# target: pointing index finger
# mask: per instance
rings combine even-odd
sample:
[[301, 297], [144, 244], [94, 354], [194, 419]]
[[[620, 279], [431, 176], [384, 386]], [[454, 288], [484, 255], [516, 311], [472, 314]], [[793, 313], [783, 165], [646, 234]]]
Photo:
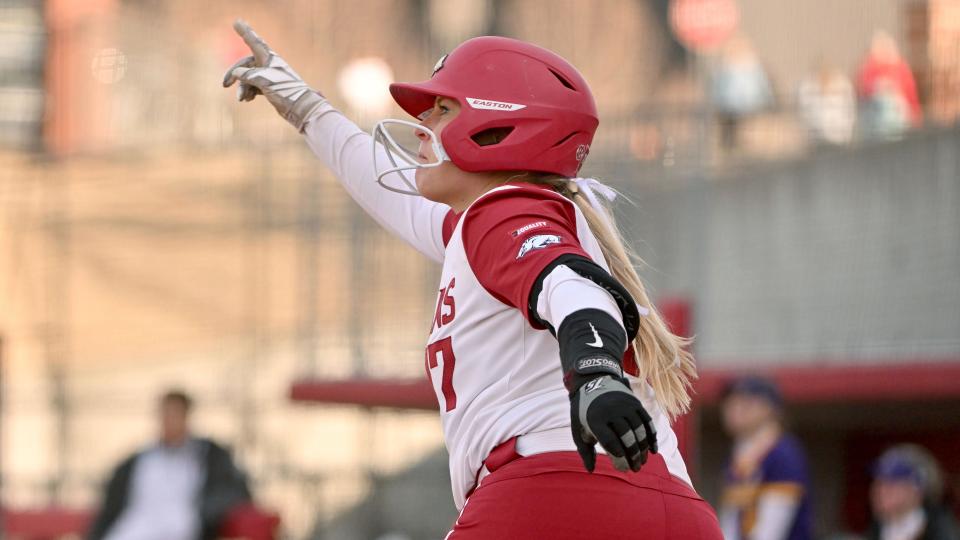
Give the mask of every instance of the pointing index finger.
[[234, 29], [238, 34], [250, 48], [254, 56], [257, 67], [265, 67], [268, 61], [270, 54], [270, 48], [253, 30], [245, 21], [239, 19], [233, 23]]

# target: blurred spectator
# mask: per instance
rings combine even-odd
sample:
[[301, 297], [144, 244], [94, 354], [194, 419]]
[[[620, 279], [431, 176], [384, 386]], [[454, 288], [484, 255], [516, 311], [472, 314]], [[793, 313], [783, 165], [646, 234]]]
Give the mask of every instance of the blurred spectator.
[[816, 71], [801, 81], [798, 93], [798, 103], [801, 116], [813, 139], [818, 142], [840, 145], [851, 142], [856, 112], [856, 100], [852, 83], [839, 69], [822, 62]]
[[812, 536], [812, 516], [807, 461], [800, 444], [792, 435], [785, 433], [782, 421], [783, 400], [778, 388], [770, 381], [756, 377], [745, 377], [734, 381], [726, 388], [722, 405], [722, 417], [725, 428], [734, 440], [731, 458], [726, 469], [719, 516], [725, 540], [809, 540]]
[[772, 105], [772, 91], [766, 74], [750, 42], [745, 37], [739, 36], [731, 39], [726, 45], [723, 50], [713, 77], [711, 88], [711, 99], [718, 112], [721, 125], [721, 141], [725, 149], [733, 149], [739, 145], [739, 126], [745, 118], [758, 113]]
[[170, 391], [162, 396], [160, 403], [160, 441], [122, 461], [114, 472], [106, 488], [103, 503], [88, 535], [88, 540], [187, 540], [215, 538], [224, 517], [231, 508], [250, 501], [251, 497], [244, 475], [235, 465], [228, 451], [211, 440], [191, 435], [188, 419], [193, 400], [182, 391]]
[[875, 520], [867, 536], [867, 540], [960, 540], [957, 523], [942, 504], [943, 480], [939, 465], [925, 449], [915, 445], [903, 444], [891, 448], [884, 452], [874, 465], [873, 474], [874, 478], [870, 493], [871, 505]]
[[929, 99], [927, 103], [927, 113], [929, 118], [942, 125], [950, 125], [960, 121], [960, 3], [956, 0], [930, 0], [927, 4], [929, 20], [927, 51], [929, 91]]
[[921, 114], [915, 81], [910, 67], [901, 56], [897, 44], [890, 35], [882, 31], [877, 31], [874, 35], [869, 52], [860, 68], [857, 80], [857, 89], [864, 106], [865, 127], [869, 135], [890, 138], [895, 138], [901, 135], [907, 128], [920, 126]]

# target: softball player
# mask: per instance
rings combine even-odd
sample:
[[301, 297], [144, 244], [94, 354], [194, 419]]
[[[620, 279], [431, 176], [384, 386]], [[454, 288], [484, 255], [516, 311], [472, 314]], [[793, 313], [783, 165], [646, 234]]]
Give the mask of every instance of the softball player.
[[[238, 99], [248, 101], [261, 94], [304, 136], [310, 148], [331, 170], [354, 199], [384, 227], [444, 267], [424, 364], [438, 396], [456, 506], [462, 511], [448, 539], [511, 538], [582, 539], [586, 538], [721, 539], [714, 511], [693, 490], [668, 420], [688, 406], [687, 388], [695, 368], [682, 338], [672, 335], [650, 303], [602, 199], [612, 199], [612, 191], [592, 179], [577, 178], [599, 121], [589, 86], [576, 69], [559, 56], [534, 45], [506, 38], [482, 37], [466, 41], [438, 62], [429, 81], [389, 86], [396, 103], [418, 121], [384, 120], [368, 136], [312, 89], [242, 21], [234, 25], [254, 54], [237, 62], [224, 77], [224, 87], [238, 82]], [[396, 129], [412, 129], [419, 139], [419, 148], [406, 148], [395, 139]]]

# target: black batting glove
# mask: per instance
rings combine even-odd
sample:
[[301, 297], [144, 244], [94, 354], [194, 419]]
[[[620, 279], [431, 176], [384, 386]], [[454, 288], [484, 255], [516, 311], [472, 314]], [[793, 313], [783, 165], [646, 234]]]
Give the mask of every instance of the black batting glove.
[[594, 472], [596, 461], [595, 443], [599, 442], [611, 458], [614, 466], [621, 471], [631, 470], [637, 472], [647, 460], [648, 452], [657, 453], [657, 436], [651, 417], [631, 390], [627, 380], [621, 377], [606, 374], [589, 378], [578, 375], [569, 380], [575, 388], [570, 394], [571, 408], [571, 425], [575, 444], [587, 471]]
[[571, 405], [571, 423], [573, 439], [586, 469], [592, 473], [596, 464], [595, 444], [599, 443], [610, 456], [616, 469], [638, 471], [646, 461], [649, 452], [657, 453], [656, 434], [651, 417], [629, 387], [629, 383], [624, 377], [620, 359], [627, 347], [627, 336], [622, 325], [603, 310], [589, 308], [577, 311], [566, 317], [557, 332], [565, 385], [569, 393]]

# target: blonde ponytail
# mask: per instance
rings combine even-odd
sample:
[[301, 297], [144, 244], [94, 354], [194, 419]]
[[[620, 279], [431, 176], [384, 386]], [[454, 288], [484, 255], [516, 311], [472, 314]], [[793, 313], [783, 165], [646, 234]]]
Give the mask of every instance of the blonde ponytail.
[[654, 390], [658, 402], [671, 417], [675, 417], [689, 410], [691, 382], [697, 377], [695, 363], [692, 355], [687, 349], [692, 340], [672, 334], [648, 298], [645, 287], [634, 267], [634, 260], [641, 264], [641, 260], [625, 246], [610, 209], [601, 203], [595, 208], [576, 182], [570, 179], [550, 176], [530, 179], [532, 183], [549, 185], [562, 195], [574, 202], [585, 217], [591, 231], [598, 241], [603, 255], [613, 276], [627, 289], [639, 307], [649, 310], [648, 314], [640, 317], [639, 330], [632, 344], [641, 379], [646, 380]]

